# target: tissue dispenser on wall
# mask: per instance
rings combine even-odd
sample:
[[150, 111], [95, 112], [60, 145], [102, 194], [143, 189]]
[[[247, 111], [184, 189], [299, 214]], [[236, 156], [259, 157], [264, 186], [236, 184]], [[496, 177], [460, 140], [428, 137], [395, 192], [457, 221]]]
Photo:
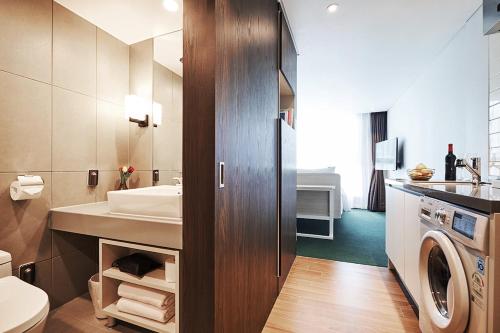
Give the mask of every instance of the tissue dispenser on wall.
[[17, 178], [18, 180], [11, 183], [10, 190], [10, 195], [13, 201], [34, 199], [40, 198], [44, 187], [44, 183], [42, 178], [39, 176], [24, 175], [26, 176], [18, 176]]

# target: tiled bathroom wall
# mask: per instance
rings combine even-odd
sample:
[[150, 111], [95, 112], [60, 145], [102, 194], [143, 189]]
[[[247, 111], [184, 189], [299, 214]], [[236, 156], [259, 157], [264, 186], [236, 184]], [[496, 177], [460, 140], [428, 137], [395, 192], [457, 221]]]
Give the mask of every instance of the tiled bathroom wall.
[[[130, 93], [149, 101], [150, 108], [149, 113], [151, 114], [152, 107], [153, 67], [152, 63], [153, 55], [153, 39], [149, 39], [130, 46]], [[143, 187], [152, 185], [152, 153], [153, 155], [152, 146], [153, 145], [152, 134], [154, 129], [152, 125], [142, 128], [131, 122], [129, 126], [130, 142], [130, 162], [137, 170], [135, 176], [139, 176], [130, 181], [131, 187]]]
[[[136, 46], [130, 47], [51, 0], [2, 0], [0, 4], [0, 111], [1, 116], [0, 127], [0, 249], [12, 253], [14, 274], [22, 263], [36, 262], [37, 285], [49, 292], [52, 307], [56, 307], [85, 292], [89, 276], [97, 271], [97, 242], [95, 238], [52, 231], [48, 229], [49, 208], [106, 200], [106, 191], [116, 189], [119, 177], [118, 166], [130, 163], [139, 169], [130, 181], [132, 187], [151, 185], [152, 155], [152, 133], [142, 133], [136, 124], [129, 123], [123, 114], [124, 96], [141, 81], [142, 69], [136, 67]], [[35, 174], [44, 177], [45, 187], [42, 198], [36, 200], [13, 202], [9, 195], [9, 185], [19, 174]], [[88, 169], [99, 169], [99, 186], [92, 188], [87, 186]], [[129, 79], [132, 69], [136, 75]], [[151, 126], [143, 131], [153, 131]]]

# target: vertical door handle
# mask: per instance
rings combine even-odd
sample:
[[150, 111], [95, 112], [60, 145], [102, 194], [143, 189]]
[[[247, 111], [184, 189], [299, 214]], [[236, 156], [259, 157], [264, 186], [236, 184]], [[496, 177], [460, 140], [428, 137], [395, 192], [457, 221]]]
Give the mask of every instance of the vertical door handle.
[[219, 188], [224, 188], [224, 162], [219, 162]]

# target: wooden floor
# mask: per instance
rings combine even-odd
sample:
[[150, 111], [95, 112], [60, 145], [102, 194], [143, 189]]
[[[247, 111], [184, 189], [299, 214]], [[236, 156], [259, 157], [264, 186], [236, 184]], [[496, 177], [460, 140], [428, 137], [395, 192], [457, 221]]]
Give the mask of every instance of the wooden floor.
[[47, 319], [47, 325], [44, 333], [152, 333], [151, 331], [132, 325], [120, 321], [117, 326], [110, 328], [104, 327], [107, 321], [96, 319], [92, 303], [88, 294], [87, 294], [73, 300], [50, 312]]
[[[368, 333], [419, 332], [417, 319], [392, 273], [384, 268], [302, 257], [297, 257], [289, 276], [264, 329], [263, 333], [283, 333], [287, 332], [300, 333], [344, 333]], [[95, 333], [99, 332], [144, 333], [150, 331], [122, 323], [112, 329], [104, 328], [106, 320], [97, 320], [93, 313], [92, 304], [87, 294], [68, 303], [50, 313], [46, 332], [53, 333], [77, 332], [82, 333]]]
[[325, 260], [301, 257], [297, 257], [289, 276], [268, 320], [263, 333], [277, 333], [292, 332], [297, 333], [358, 332], [369, 333], [382, 332], [386, 333], [399, 332], [420, 332], [418, 325], [418, 319], [412, 310], [392, 272], [385, 268], [361, 265]]

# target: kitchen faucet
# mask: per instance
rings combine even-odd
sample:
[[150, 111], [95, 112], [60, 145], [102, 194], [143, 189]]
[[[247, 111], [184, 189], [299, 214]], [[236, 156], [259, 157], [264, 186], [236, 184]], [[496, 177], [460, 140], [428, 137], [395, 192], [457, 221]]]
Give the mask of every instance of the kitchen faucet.
[[478, 186], [481, 182], [481, 159], [478, 157], [474, 157], [472, 158], [471, 159], [472, 165], [467, 162], [467, 160], [463, 159], [457, 159], [456, 163], [456, 167], [460, 168], [464, 168], [471, 174], [472, 178], [472, 182], [474, 186]]

